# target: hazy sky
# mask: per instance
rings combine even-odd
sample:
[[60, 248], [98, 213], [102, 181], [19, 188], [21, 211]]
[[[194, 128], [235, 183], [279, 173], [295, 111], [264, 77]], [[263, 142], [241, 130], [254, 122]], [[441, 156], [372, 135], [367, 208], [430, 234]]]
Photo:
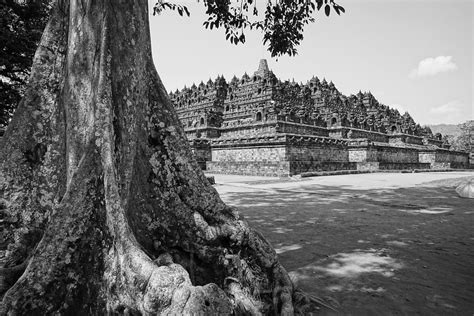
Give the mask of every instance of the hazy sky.
[[251, 75], [256, 69], [261, 58], [266, 58], [271, 69], [282, 80], [290, 79], [305, 82], [314, 75], [331, 80], [342, 93], [348, 95], [360, 91], [371, 91], [380, 102], [410, 113], [420, 124], [459, 123], [473, 118], [474, 84], [473, 80], [474, 66], [474, 0], [383, 0], [341, 0], [337, 2], [345, 7], [346, 13], [340, 16], [330, 14], [329, 18], [320, 13], [316, 13], [316, 22], [306, 27], [303, 42], [296, 57], [281, 57], [277, 60], [271, 57], [262, 44], [260, 32], [247, 32], [247, 43], [236, 46], [225, 40], [223, 29], [208, 31], [201, 25], [206, 18], [202, 1], [174, 1], [185, 5], [191, 10], [191, 18], [180, 17], [176, 12], [165, 12], [158, 16], [150, 16], [153, 54], [156, 67], [168, 91], [182, 88], [223, 74], [228, 81], [234, 74], [240, 77], [246, 72]]

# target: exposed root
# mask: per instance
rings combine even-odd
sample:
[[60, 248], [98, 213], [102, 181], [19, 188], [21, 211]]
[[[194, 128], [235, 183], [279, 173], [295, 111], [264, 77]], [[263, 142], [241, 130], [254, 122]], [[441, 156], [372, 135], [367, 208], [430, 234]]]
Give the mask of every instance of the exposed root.
[[329, 309], [337, 313], [338, 311], [337, 309], [338, 305], [336, 301], [332, 300], [324, 299], [308, 293], [304, 292], [297, 288], [294, 292], [294, 302], [296, 314], [305, 315], [316, 310], [320, 310], [321, 307]]
[[30, 260], [32, 252], [40, 240], [43, 235], [43, 230], [37, 229], [32, 229], [26, 232], [20, 231], [16, 233], [16, 242], [10, 244], [5, 252], [4, 250], [5, 255], [0, 262], [0, 296], [4, 294], [11, 286], [13, 286], [25, 270]]
[[238, 220], [234, 221], [230, 224], [225, 223], [221, 225], [209, 225], [201, 214], [194, 212], [193, 216], [195, 224], [201, 238], [210, 242], [214, 241], [219, 238], [224, 238], [226, 237], [237, 244], [240, 244], [244, 237], [244, 236], [248, 235], [249, 231], [248, 227]]
[[274, 288], [273, 292], [274, 308], [275, 311], [280, 311], [281, 315], [293, 315], [294, 313], [293, 302], [292, 298], [293, 294], [293, 285], [287, 273], [283, 267], [278, 263], [274, 267], [274, 271], [273, 275], [276, 279], [275, 280]]
[[229, 276], [225, 280], [227, 291], [231, 298], [234, 306], [234, 313], [237, 315], [260, 315], [263, 308], [263, 304], [252, 296], [247, 288], [243, 288], [238, 280]]
[[24, 262], [15, 266], [6, 268], [0, 268], [0, 295], [1, 295], [13, 285], [18, 279], [24, 271], [26, 269], [28, 261], [24, 261]]
[[173, 263], [170, 254], [164, 254], [153, 262], [135, 245], [130, 241], [125, 248], [126, 252], [122, 253], [119, 247], [114, 247], [113, 253], [108, 256], [110, 263], [105, 275], [105, 279], [108, 284], [108, 304], [107, 308], [109, 312], [117, 312], [126, 309], [146, 315], [167, 314], [218, 314], [222, 315], [231, 314], [233, 308], [224, 291], [214, 284], [208, 284], [204, 286], [193, 286], [186, 270], [180, 265]]

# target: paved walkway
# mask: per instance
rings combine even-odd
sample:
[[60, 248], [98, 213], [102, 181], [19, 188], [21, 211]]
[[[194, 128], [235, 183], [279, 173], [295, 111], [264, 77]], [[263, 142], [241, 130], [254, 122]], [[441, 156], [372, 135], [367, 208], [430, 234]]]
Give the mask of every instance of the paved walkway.
[[448, 183], [454, 179], [474, 177], [474, 172], [441, 172], [419, 173], [374, 173], [347, 175], [338, 175], [303, 178], [294, 177], [286, 178], [251, 176], [212, 174], [206, 174], [215, 177], [216, 183], [216, 188], [220, 194], [235, 191], [247, 191], [275, 189], [296, 189], [304, 187], [307, 188], [311, 186], [339, 186], [342, 188], [360, 190], [388, 188], [394, 188], [411, 187], [421, 185], [430, 185], [434, 182], [444, 181]]
[[323, 315], [471, 315], [474, 310], [474, 251], [474, 200], [459, 197], [453, 189], [462, 181], [474, 176], [474, 172], [447, 172], [443, 173], [383, 173], [329, 176], [310, 178], [279, 178], [215, 175], [216, 189], [227, 204], [235, 206], [251, 225], [266, 237], [278, 253], [280, 261], [287, 270], [296, 285], [308, 293], [323, 298], [340, 312], [335, 314], [330, 310], [321, 310]]

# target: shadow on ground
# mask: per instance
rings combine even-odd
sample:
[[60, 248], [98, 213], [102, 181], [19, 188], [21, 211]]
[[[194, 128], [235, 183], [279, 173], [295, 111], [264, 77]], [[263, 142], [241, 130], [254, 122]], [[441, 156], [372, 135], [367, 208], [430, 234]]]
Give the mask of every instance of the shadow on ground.
[[[331, 299], [341, 315], [472, 315], [474, 311], [474, 211], [472, 200], [459, 198], [452, 187], [424, 186], [391, 189], [359, 190], [342, 186], [337, 187], [317, 185], [307, 186], [303, 185], [297, 189], [248, 190], [251, 192], [234, 192], [221, 194], [222, 199], [228, 204], [236, 206], [253, 227], [262, 232], [275, 248], [282, 262], [298, 287], [316, 296]], [[322, 310], [321, 314], [336, 314], [329, 310]]]

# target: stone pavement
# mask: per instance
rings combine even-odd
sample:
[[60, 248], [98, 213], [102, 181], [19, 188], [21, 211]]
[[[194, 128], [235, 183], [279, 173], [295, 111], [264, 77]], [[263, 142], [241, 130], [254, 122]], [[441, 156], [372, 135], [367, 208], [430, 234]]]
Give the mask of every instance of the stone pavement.
[[474, 177], [474, 171], [470, 172], [458, 172], [414, 173], [375, 173], [344, 175], [337, 175], [309, 178], [301, 178], [297, 177], [285, 178], [254, 176], [231, 175], [215, 174], [205, 174], [215, 177], [217, 192], [222, 193], [231, 192], [235, 190], [240, 192], [247, 191], [281, 189], [296, 190], [302, 187], [307, 188], [313, 186], [340, 186], [347, 189], [362, 189], [366, 190], [371, 189], [396, 188], [411, 187], [419, 185], [427, 185], [431, 182], [436, 181], [447, 181], [460, 178]]
[[338, 310], [338, 314], [322, 310], [320, 315], [471, 315], [474, 310], [474, 271], [472, 267], [474, 260], [474, 213], [473, 200], [459, 197], [454, 188], [461, 182], [474, 177], [474, 172], [447, 172], [443, 173], [381, 173], [302, 178], [279, 178], [215, 175], [216, 188], [224, 202], [237, 207], [239, 212], [246, 218], [250, 225], [262, 233], [273, 246], [296, 286], [311, 294], [321, 298]]

